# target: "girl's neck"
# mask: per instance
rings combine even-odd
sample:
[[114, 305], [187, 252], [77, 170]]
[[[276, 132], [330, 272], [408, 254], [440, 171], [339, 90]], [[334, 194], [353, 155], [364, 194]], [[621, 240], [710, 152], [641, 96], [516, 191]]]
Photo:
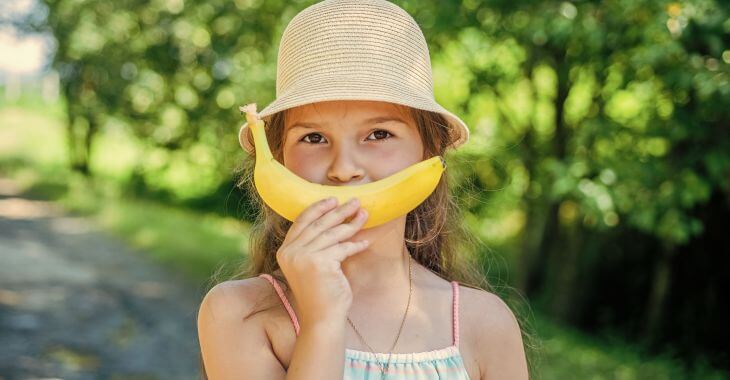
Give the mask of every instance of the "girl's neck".
[[409, 286], [409, 254], [404, 239], [406, 215], [372, 228], [359, 231], [347, 241], [358, 241], [366, 239], [370, 242], [367, 248], [349, 257], [342, 262], [342, 269], [350, 284], [355, 299], [358, 295], [364, 298], [375, 295], [381, 295], [388, 291], [399, 293], [408, 292]]
[[370, 245], [367, 249], [360, 252], [342, 262], [342, 269], [350, 284], [354, 297], [358, 299], [358, 295], [366, 297], [375, 294], [383, 294], [383, 291], [397, 291], [404, 288], [407, 293], [409, 285], [409, 254], [404, 244], [398, 249], [383, 249], [380, 241]]

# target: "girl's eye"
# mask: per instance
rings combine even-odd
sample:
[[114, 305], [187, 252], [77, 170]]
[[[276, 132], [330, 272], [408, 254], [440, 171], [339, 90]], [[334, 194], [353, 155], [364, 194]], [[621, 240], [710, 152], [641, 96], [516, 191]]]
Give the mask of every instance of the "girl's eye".
[[[315, 140], [320, 140], [318, 139], [322, 138], [322, 135], [318, 133], [311, 133], [306, 135], [300, 140], [306, 142], [305, 139], [310, 136], [319, 136], [319, 138]], [[317, 144], [317, 142], [313, 143], [316, 144]]]
[[[378, 132], [385, 132], [385, 134], [380, 134], [381, 136], [385, 136], [389, 135], [392, 136], [392, 135], [389, 131], [383, 130], [375, 130], [377, 131], [372, 131], [374, 132], [370, 134], [372, 135]], [[384, 140], [390, 137], [385, 137], [381, 139], [375, 139], [378, 140]]]
[[[306, 135], [300, 140], [302, 141], [313, 144], [319, 144], [321, 140], [323, 137], [321, 134], [317, 133], [311, 133]], [[384, 132], [386, 134], [380, 133], [380, 136], [394, 136], [389, 131], [383, 130], [375, 130], [367, 137], [371, 136], [376, 133], [380, 132]], [[318, 136], [315, 140], [314, 142], [305, 140], [307, 138], [311, 136]], [[375, 140], [384, 140], [390, 137], [384, 137], [379, 139], [377, 137]], [[373, 140], [373, 139], [369, 139], [367, 140], [373, 141]]]

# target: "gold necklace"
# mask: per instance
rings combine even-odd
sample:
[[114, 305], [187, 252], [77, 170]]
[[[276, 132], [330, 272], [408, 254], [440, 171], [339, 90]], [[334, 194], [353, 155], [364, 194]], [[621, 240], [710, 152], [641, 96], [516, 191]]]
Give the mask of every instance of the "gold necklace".
[[[409, 253], [408, 257], [409, 277], [409, 295], [406, 310], [403, 317], [398, 333], [394, 342], [389, 352], [388, 359], [384, 368], [379, 361], [375, 360], [381, 368], [381, 372], [384, 377], [385, 371], [385, 367], [389, 366], [390, 360], [392, 353], [393, 349], [396, 345], [402, 330], [409, 308], [411, 299], [412, 291], [412, 274], [411, 261], [412, 259]], [[359, 332], [355, 327], [348, 315], [347, 319], [349, 323], [352, 327], [362, 342], [367, 346], [374, 356], [376, 356], [374, 350], [367, 344], [365, 340]]]

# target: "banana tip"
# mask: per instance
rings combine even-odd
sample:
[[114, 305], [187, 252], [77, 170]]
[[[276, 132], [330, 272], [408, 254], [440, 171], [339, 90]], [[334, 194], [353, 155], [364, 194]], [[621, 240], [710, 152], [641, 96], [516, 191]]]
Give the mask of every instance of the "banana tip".
[[255, 116], [257, 115], [257, 111], [256, 110], [257, 106], [256, 103], [250, 103], [243, 106], [239, 106], [239, 109], [243, 115], [243, 113], [252, 114]]
[[240, 109], [242, 116], [245, 112], [246, 118], [248, 123], [252, 124], [259, 120], [259, 118], [258, 114], [256, 110], [256, 103], [250, 103], [243, 106], [239, 106], [239, 111]]

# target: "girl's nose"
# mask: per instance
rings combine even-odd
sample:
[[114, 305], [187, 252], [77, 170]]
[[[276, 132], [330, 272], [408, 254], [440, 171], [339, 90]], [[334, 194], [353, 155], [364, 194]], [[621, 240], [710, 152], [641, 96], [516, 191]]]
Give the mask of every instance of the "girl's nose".
[[328, 177], [330, 181], [337, 185], [351, 183], [360, 181], [363, 177], [365, 172], [361, 165], [348, 153], [344, 152], [338, 152], [329, 168]]

